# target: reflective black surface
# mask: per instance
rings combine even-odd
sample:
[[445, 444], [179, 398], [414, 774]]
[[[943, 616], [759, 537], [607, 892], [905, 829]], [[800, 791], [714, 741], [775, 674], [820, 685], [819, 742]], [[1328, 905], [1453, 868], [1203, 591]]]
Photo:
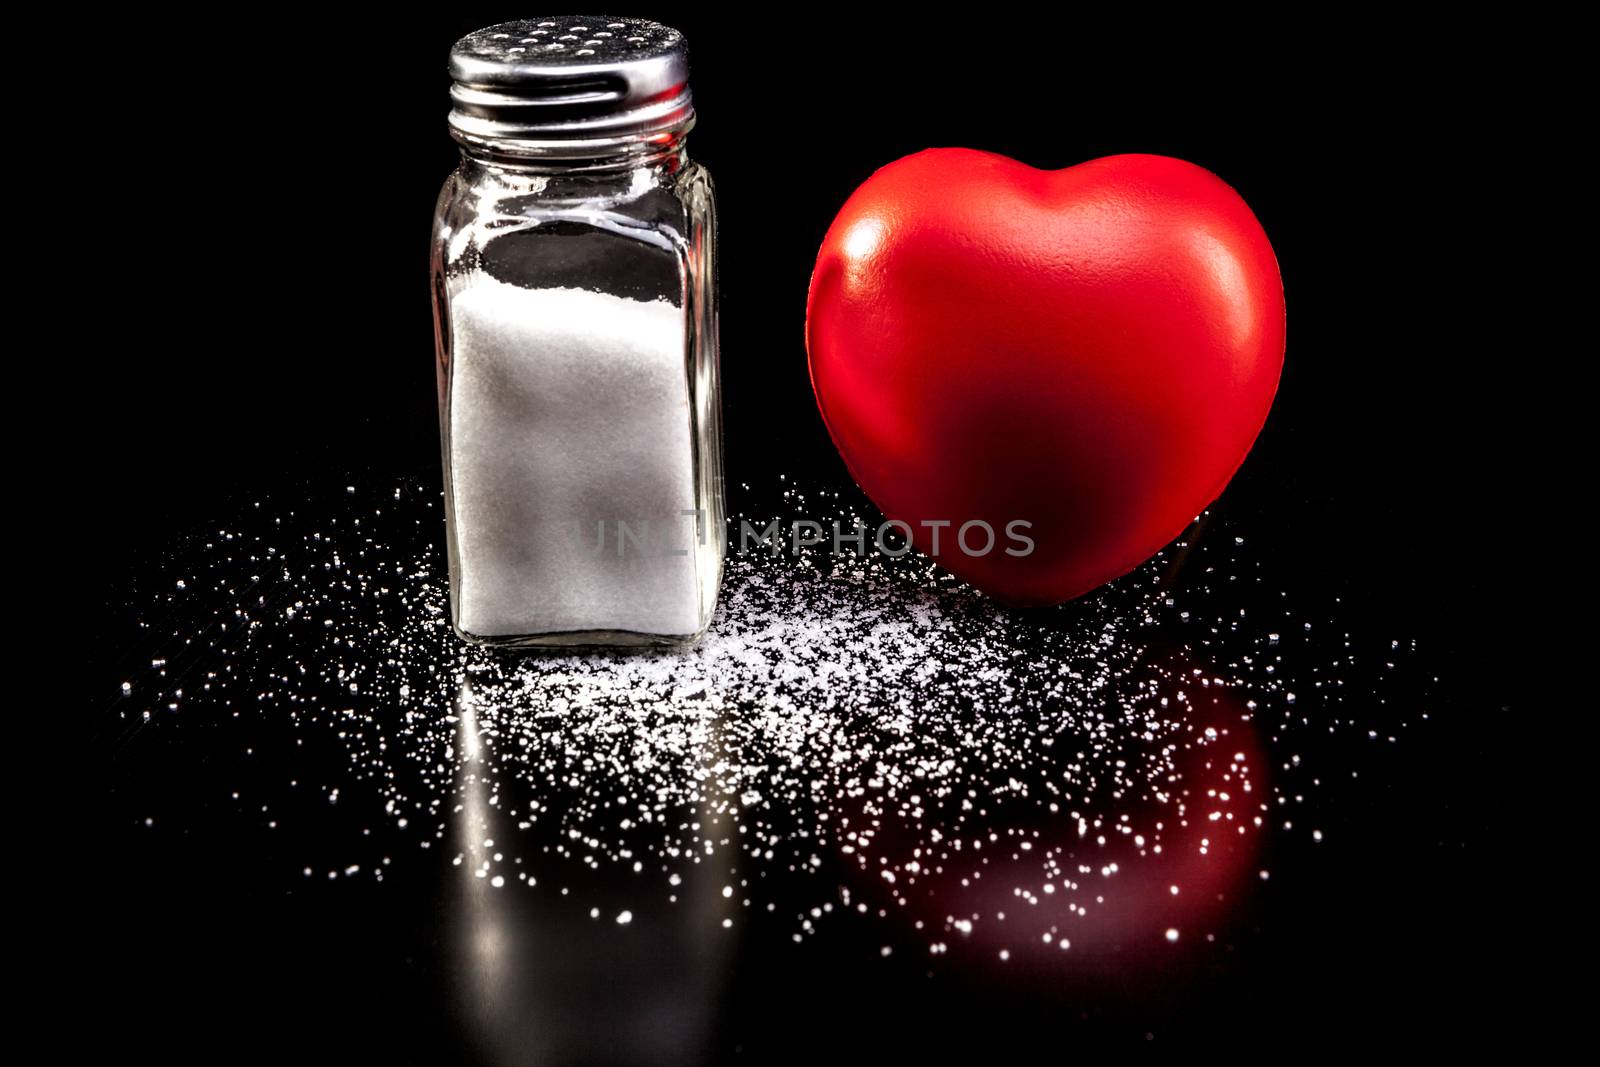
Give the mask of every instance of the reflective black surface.
[[[96, 852], [108, 870], [137, 870], [123, 912], [92, 917], [134, 995], [146, 973], [202, 1010], [189, 1036], [231, 1040], [241, 1027], [288, 1012], [344, 1042], [483, 1059], [701, 1060], [847, 1040], [851, 1051], [1055, 1039], [1066, 1044], [1283, 1040], [1337, 1011], [1400, 1013], [1389, 986], [1398, 959], [1436, 976], [1468, 960], [1470, 858], [1475, 782], [1451, 760], [1491, 710], [1438, 675], [1457, 670], [1447, 652], [1283, 561], [1300, 539], [1267, 518], [1220, 505], [1162, 557], [1092, 599], [1051, 612], [1003, 613], [911, 563], [820, 556], [735, 556], [714, 633], [693, 653], [534, 655], [467, 649], [445, 627], [437, 493], [424, 479], [366, 476], [246, 502], [148, 570], [120, 616], [122, 660], [102, 677], [92, 808], [108, 839]], [[840, 508], [831, 493], [787, 492], [741, 512], [754, 518]], [[861, 1035], [821, 1035], [805, 1019], [871, 1019]], [[154, 1000], [133, 1013], [130, 1025], [160, 1025]], [[1403, 1012], [1423, 1019], [1436, 992]]]

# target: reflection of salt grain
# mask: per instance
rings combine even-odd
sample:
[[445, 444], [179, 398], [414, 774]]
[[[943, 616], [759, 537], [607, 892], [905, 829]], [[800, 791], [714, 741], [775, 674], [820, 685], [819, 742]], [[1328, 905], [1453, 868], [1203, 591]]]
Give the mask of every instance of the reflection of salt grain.
[[[152, 721], [204, 724], [208, 746], [229, 735], [252, 747], [278, 729], [316, 766], [342, 750], [348, 776], [303, 785], [343, 811], [373, 812], [383, 826], [349, 841], [351, 867], [381, 879], [397, 841], [427, 852], [462, 836], [455, 815], [472, 789], [500, 825], [464, 867], [523, 891], [553, 885], [587, 911], [579, 878], [613, 869], [672, 899], [696, 866], [737, 910], [810, 894], [798, 931], [810, 937], [834, 911], [909, 917], [939, 957], [994, 930], [1008, 939], [982, 951], [1094, 951], [1095, 917], [1124, 910], [1141, 878], [1168, 901], [1205, 898], [1199, 877], [1234, 842], [1284, 830], [1313, 841], [1309, 801], [1330, 768], [1311, 768], [1298, 742], [1341, 727], [1366, 737], [1396, 650], [1368, 658], [1332, 625], [1325, 645], [1313, 645], [1287, 609], [1240, 618], [1232, 577], [1258, 568], [1223, 537], [1192, 548], [1193, 574], [1221, 573], [1177, 590], [1159, 582], [1160, 560], [1088, 599], [1044, 616], [1007, 613], [913, 559], [735, 556], [714, 626], [700, 646], [663, 653], [515, 656], [459, 644], [439, 617], [445, 585], [433, 565], [434, 506], [384, 489], [368, 497], [339, 493], [310, 507], [307, 532], [291, 533], [267, 507], [207, 544], [199, 571], [160, 586], [168, 637], [119, 697], [130, 719], [180, 700], [176, 670], [207, 680]], [[1177, 915], [1149, 914], [1146, 935], [1158, 943]], [[1241, 853], [1240, 876], [1258, 886], [1268, 875]], [[1225, 696], [1230, 717], [1197, 717]], [[994, 886], [978, 905], [944, 903]], [[786, 504], [812, 515], [819, 505], [793, 495]], [[634, 926], [650, 914], [631, 900]]]
[[[573, 289], [528, 290], [484, 276], [455, 292], [450, 303], [453, 340], [450, 398], [450, 470], [460, 571], [459, 626], [475, 636], [501, 636], [601, 630], [687, 636], [701, 628], [692, 513], [695, 504], [683, 313], [667, 301], [646, 302]], [[618, 553], [619, 522], [642, 537]]]

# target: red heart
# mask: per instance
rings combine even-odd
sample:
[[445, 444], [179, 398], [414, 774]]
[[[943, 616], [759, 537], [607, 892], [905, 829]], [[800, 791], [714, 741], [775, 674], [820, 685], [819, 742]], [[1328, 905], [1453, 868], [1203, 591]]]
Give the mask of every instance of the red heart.
[[911, 526], [915, 545], [956, 575], [1008, 604], [1041, 605], [1069, 600], [1131, 570], [1177, 536], [1223, 489], [1253, 444], [1272, 402], [1284, 357], [1285, 318], [1282, 283], [1268, 238], [1244, 201], [1214, 174], [1184, 161], [1152, 155], [1115, 155], [1057, 171], [1040, 171], [996, 154], [938, 148], [906, 157], [878, 170], [844, 205], [823, 242], [811, 281], [806, 328], [811, 377], [823, 418], [852, 475], [888, 518]]

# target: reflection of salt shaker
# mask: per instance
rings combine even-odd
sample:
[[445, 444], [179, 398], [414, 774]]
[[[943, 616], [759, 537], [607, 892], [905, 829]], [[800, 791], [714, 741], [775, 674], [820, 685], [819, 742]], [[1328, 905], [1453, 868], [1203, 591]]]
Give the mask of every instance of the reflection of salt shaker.
[[714, 271], [714, 203], [709, 174], [687, 158], [684, 139], [693, 122], [685, 41], [676, 30], [636, 18], [568, 18], [511, 22], [472, 33], [451, 50], [451, 133], [461, 146], [462, 162], [443, 187], [436, 211], [432, 259], [452, 616], [457, 631], [468, 640], [509, 645], [668, 644], [693, 640], [709, 622], [720, 580], [724, 538]]

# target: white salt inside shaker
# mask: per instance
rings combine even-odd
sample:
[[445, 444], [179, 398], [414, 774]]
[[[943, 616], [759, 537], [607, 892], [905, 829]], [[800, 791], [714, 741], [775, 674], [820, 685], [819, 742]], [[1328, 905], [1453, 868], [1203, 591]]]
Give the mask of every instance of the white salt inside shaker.
[[453, 376], [449, 404], [452, 488], [458, 568], [457, 627], [483, 637], [586, 631], [692, 635], [701, 628], [689, 389], [685, 369], [684, 311], [664, 300], [646, 301], [568, 288], [529, 290], [479, 274], [451, 298]]

